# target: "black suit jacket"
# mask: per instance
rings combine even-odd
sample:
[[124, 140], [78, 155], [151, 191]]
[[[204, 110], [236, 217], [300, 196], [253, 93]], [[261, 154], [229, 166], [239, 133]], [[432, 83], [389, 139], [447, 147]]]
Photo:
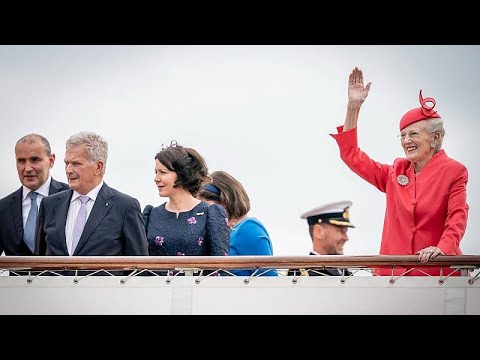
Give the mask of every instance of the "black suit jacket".
[[[26, 256], [32, 256], [33, 254], [27, 245], [23, 242], [23, 235], [24, 231], [23, 227], [22, 204], [22, 186], [21, 188], [0, 200], [0, 254], [5, 250], [5, 255]], [[49, 189], [49, 195], [54, 194], [70, 188], [67, 184], [57, 181], [52, 178]]]
[[[104, 183], [99, 192], [96, 200], [89, 216], [78, 244], [73, 255], [78, 256], [148, 256], [148, 245], [140, 205], [137, 199], [111, 188]], [[68, 190], [63, 192], [44, 198], [40, 206], [36, 231], [36, 242], [35, 255], [68, 256], [65, 232], [67, 215], [71, 199], [73, 194], [73, 190]]]
[[[308, 276], [343, 276], [341, 275], [349, 276], [352, 274], [348, 269], [344, 269], [332, 268], [327, 267], [325, 268], [311, 269], [308, 271], [305, 269], [289, 269], [288, 276], [301, 276], [299, 275]], [[309, 255], [318, 255], [312, 252], [311, 251]]]

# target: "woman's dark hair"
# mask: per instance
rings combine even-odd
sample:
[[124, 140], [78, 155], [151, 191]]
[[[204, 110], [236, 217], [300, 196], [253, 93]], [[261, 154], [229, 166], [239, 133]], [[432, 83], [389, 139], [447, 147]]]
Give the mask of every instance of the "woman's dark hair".
[[169, 146], [162, 148], [162, 150], [155, 155], [155, 160], [157, 160], [171, 171], [177, 172], [177, 179], [173, 187], [181, 187], [185, 189], [195, 196], [205, 183], [209, 182], [208, 171], [207, 165], [204, 159], [196, 150], [179, 145], [176, 141], [172, 141]]
[[208, 187], [204, 187], [199, 193], [199, 197], [202, 198], [213, 201], [223, 206], [227, 211], [229, 218], [239, 218], [242, 216], [247, 214], [250, 210], [250, 199], [244, 187], [238, 180], [228, 173], [224, 171], [216, 171], [210, 174], [211, 181], [210, 185], [219, 190], [220, 194], [217, 194]]

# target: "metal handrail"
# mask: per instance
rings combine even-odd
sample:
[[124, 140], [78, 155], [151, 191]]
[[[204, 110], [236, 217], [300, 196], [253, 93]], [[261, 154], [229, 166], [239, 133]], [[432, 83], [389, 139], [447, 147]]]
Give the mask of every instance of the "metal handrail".
[[425, 263], [419, 261], [418, 256], [408, 255], [361, 255], [357, 256], [339, 255], [328, 255], [310, 256], [305, 256], [0, 256], [0, 269], [45, 270], [91, 270], [102, 269], [106, 270], [131, 269], [149, 269], [154, 270], [184, 268], [200, 268], [208, 270], [223, 269], [267, 268], [284, 269], [317, 268], [325, 267], [346, 268], [374, 268], [410, 267], [421, 268], [436, 267], [467, 268], [476, 269], [480, 268], [480, 255], [468, 255], [440, 256]]

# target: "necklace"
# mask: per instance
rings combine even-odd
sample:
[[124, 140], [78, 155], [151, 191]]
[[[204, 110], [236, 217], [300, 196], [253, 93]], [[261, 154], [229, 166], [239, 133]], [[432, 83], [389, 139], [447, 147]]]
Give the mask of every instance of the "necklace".
[[231, 221], [229, 221], [229, 226], [231, 230], [235, 230], [235, 226], [237, 225], [238, 221], [238, 219], [231, 219]]
[[239, 218], [233, 218], [229, 220], [229, 223], [230, 229], [234, 231], [236, 226], [237, 225], [247, 217], [245, 216], [243, 216]]

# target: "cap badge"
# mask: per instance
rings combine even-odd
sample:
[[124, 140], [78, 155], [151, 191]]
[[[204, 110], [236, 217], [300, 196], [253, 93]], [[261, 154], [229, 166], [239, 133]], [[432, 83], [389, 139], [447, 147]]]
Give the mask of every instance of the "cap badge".
[[343, 214], [342, 215], [343, 218], [347, 220], [349, 219], [349, 207], [346, 207], [344, 210]]
[[407, 186], [409, 183], [409, 178], [405, 175], [399, 175], [397, 178], [397, 182], [402, 186]]

